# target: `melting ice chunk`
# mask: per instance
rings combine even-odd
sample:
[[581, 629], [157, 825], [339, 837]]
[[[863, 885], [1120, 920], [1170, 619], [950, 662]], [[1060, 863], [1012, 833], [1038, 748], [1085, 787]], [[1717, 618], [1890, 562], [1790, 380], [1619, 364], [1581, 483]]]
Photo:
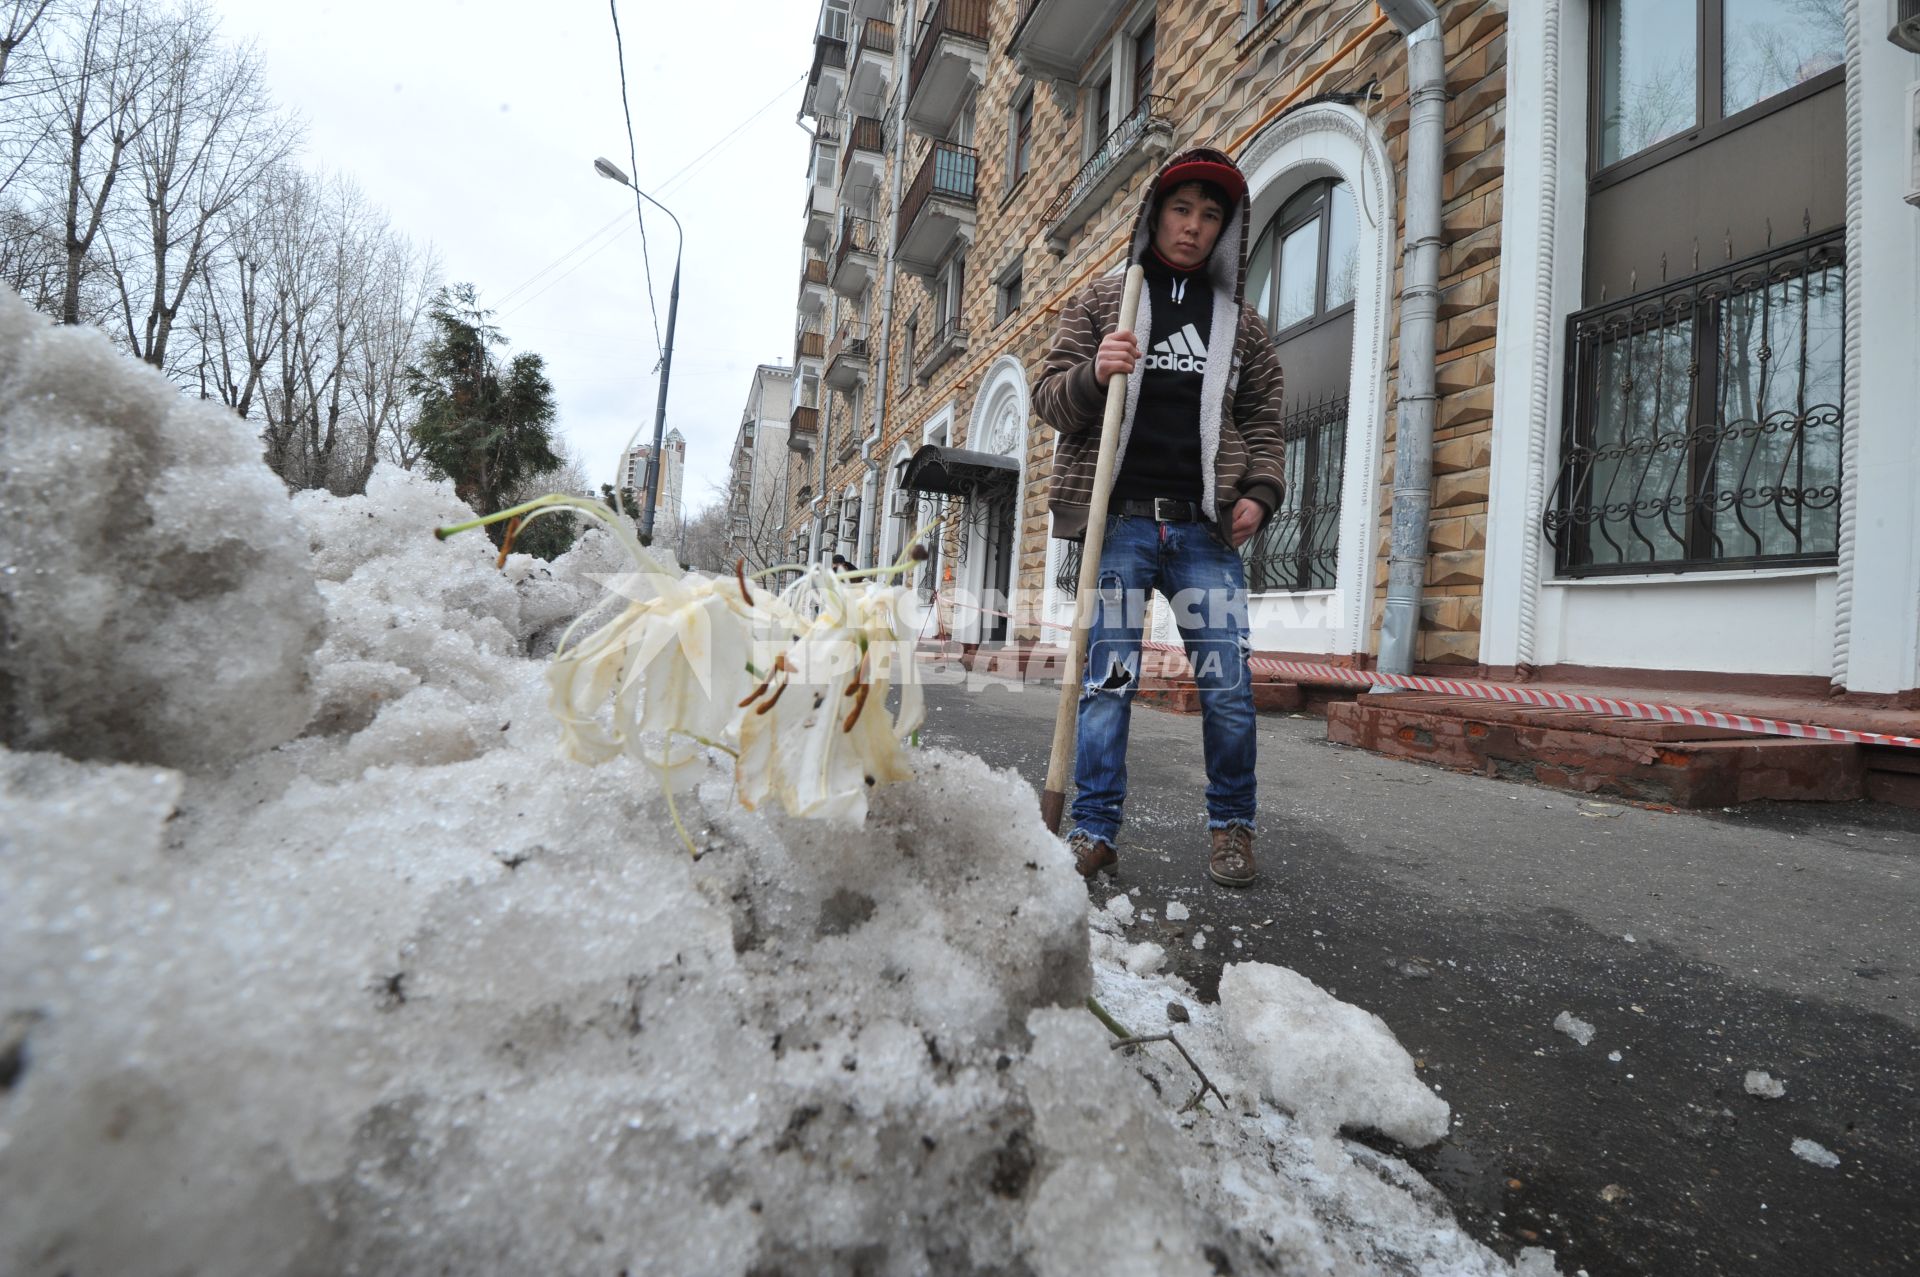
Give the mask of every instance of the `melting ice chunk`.
[[1553, 1022], [1553, 1028], [1571, 1037], [1582, 1046], [1590, 1044], [1595, 1033], [1595, 1029], [1593, 1025], [1572, 1015], [1570, 1012], [1562, 1011]]

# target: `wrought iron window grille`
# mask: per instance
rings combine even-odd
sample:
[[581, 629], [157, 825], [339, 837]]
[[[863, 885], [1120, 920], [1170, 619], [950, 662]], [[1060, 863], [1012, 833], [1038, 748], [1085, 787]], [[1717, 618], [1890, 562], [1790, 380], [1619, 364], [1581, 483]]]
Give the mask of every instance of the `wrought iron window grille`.
[[1542, 524], [1562, 577], [1836, 562], [1844, 415], [1844, 241], [1840, 232], [1812, 237], [1624, 300], [1593, 307], [1570, 317], [1568, 401], [1560, 467]]
[[1054, 577], [1054, 585], [1064, 598], [1076, 598], [1084, 544], [1078, 540], [1062, 541], [1062, 550]]
[[1242, 547], [1250, 593], [1325, 590], [1335, 587], [1349, 403], [1347, 396], [1338, 396], [1289, 414], [1281, 424], [1288, 487], [1281, 505], [1263, 528]]

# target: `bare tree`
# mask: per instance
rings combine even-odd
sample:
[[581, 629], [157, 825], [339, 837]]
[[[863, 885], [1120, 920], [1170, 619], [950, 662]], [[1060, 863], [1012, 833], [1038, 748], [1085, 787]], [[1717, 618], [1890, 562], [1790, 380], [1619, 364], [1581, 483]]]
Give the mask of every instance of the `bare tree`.
[[426, 309], [440, 283], [438, 262], [430, 248], [424, 249], [391, 234], [378, 249], [367, 307], [363, 308], [354, 369], [347, 382], [349, 399], [368, 432], [358, 487], [362, 487], [376, 460], [383, 457], [409, 470], [419, 459], [422, 451], [413, 430], [419, 403], [407, 393], [406, 371], [424, 338]]
[[732, 549], [727, 504], [716, 499], [688, 517], [684, 533], [685, 549], [688, 567], [717, 574], [731, 572], [739, 555]]
[[49, 87], [58, 121], [62, 164], [59, 172], [66, 264], [59, 319], [64, 324], [82, 323], [81, 285], [89, 254], [109, 214], [114, 187], [123, 174], [129, 148], [147, 124], [142, 112], [147, 90], [162, 65], [148, 7], [142, 0], [94, 0], [79, 31], [62, 34], [66, 45], [55, 53], [64, 73], [51, 77]]
[[8, 71], [14, 52], [33, 37], [35, 30], [52, 6], [52, 0], [9, 0], [0, 10], [6, 15], [4, 29], [0, 29], [0, 87], [8, 84]]
[[147, 123], [133, 141], [130, 180], [137, 180], [145, 214], [129, 234], [140, 249], [118, 254], [111, 226], [103, 236], [113, 258], [127, 345], [138, 358], [165, 369], [175, 321], [196, 279], [205, 269], [225, 214], [263, 173], [284, 160], [298, 137], [294, 123], [274, 111], [264, 86], [264, 73], [254, 49], [222, 47], [212, 16], [196, 3], [178, 14], [166, 35], [158, 73], [150, 82], [140, 114]]

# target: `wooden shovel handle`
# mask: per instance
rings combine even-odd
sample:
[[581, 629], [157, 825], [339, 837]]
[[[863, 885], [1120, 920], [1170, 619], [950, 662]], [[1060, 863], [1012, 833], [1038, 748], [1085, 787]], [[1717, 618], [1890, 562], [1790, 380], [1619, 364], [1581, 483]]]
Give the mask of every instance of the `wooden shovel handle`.
[[[1041, 800], [1041, 813], [1050, 831], [1059, 833], [1064, 807], [1067, 775], [1075, 745], [1078, 701], [1089, 631], [1094, 612], [1105, 526], [1129, 374], [1115, 374], [1109, 379], [1096, 468], [1085, 531], [1072, 626], [1062, 675], [1049, 768]], [[1133, 264], [1126, 273], [1118, 330], [1131, 331], [1135, 325], [1143, 276], [1141, 267]]]

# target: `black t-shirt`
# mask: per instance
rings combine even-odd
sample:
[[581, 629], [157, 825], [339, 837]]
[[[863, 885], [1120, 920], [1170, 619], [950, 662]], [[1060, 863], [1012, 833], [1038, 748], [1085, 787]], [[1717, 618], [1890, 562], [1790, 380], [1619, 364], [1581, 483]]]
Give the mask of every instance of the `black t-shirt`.
[[1204, 494], [1199, 433], [1200, 404], [1213, 306], [1212, 285], [1204, 263], [1190, 271], [1176, 270], [1149, 248], [1142, 263], [1151, 307], [1151, 333], [1136, 370], [1141, 386], [1132, 429], [1113, 491], [1114, 498], [1143, 499], [1162, 497], [1198, 502]]

